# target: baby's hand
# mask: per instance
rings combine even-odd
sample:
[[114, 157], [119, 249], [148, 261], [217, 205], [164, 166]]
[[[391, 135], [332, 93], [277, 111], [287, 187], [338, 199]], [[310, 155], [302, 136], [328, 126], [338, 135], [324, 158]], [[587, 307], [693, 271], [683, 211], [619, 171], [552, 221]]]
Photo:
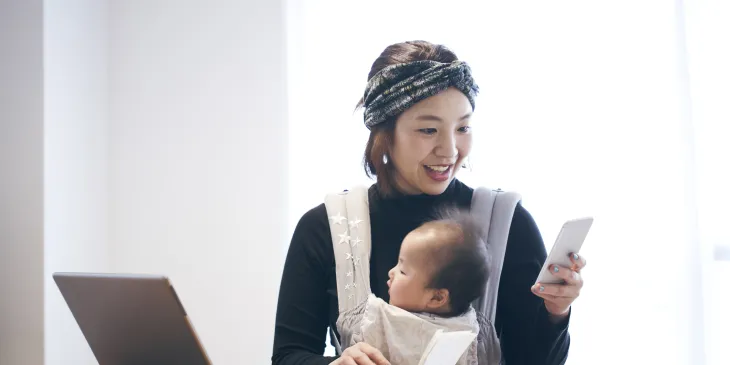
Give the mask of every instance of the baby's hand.
[[390, 363], [379, 350], [363, 342], [360, 342], [348, 348], [342, 353], [341, 357], [329, 364], [331, 365], [390, 365]]

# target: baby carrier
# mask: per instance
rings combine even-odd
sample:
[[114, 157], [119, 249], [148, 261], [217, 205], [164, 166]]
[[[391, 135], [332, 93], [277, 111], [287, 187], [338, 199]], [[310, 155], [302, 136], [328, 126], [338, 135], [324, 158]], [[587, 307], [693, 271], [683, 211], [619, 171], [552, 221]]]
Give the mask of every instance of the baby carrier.
[[330, 333], [338, 355], [344, 349], [360, 341], [367, 342], [380, 350], [394, 364], [415, 364], [435, 331], [480, 330], [476, 321], [476, 310], [488, 321], [488, 343], [480, 344], [474, 343], [457, 364], [475, 364], [478, 358], [481, 365], [488, 363], [484, 359], [500, 358], [499, 344], [493, 325], [495, 317], [498, 289], [506, 246], [514, 210], [521, 198], [519, 194], [484, 188], [475, 188], [470, 211], [482, 225], [490, 263], [488, 279], [484, 296], [476, 300], [467, 314], [456, 318], [441, 318], [434, 316], [410, 313], [389, 305], [373, 295], [370, 286], [369, 266], [371, 242], [369, 209], [367, 188], [359, 186], [351, 190], [327, 195], [325, 199], [335, 258], [339, 316], [336, 325], [341, 337], [337, 339], [330, 325]]

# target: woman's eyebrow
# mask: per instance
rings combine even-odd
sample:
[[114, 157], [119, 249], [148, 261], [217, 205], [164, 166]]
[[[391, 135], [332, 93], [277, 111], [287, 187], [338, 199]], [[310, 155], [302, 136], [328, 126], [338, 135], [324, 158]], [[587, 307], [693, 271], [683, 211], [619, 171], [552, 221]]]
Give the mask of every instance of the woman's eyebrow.
[[[425, 114], [417, 117], [415, 119], [419, 121], [430, 121], [443, 122], [443, 119], [438, 116], [429, 114]], [[472, 113], [467, 113], [467, 114], [463, 116], [458, 121], [462, 121], [471, 117]]]
[[434, 115], [430, 115], [426, 114], [427, 115], [421, 115], [417, 117], [416, 116], [416, 120], [421, 121], [430, 121], [443, 122], [443, 120], [439, 117]]

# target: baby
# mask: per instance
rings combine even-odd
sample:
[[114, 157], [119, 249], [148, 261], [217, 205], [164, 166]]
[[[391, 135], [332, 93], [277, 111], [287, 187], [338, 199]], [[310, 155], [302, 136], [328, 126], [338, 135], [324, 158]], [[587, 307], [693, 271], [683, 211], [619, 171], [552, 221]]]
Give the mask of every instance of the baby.
[[408, 234], [402, 243], [397, 265], [390, 270], [388, 283], [390, 302], [386, 303], [370, 293], [365, 301], [351, 310], [341, 313], [337, 323], [344, 347], [351, 346], [358, 342], [365, 342], [377, 348], [394, 364], [417, 364], [436, 331], [471, 331], [478, 334], [477, 339], [461, 358], [458, 364], [498, 364], [500, 355], [499, 347], [493, 327], [470, 305], [485, 292], [489, 269], [488, 257], [480, 226], [468, 212], [451, 210], [441, 212], [436, 219], [425, 223]]
[[454, 317], [466, 314], [472, 302], [484, 293], [488, 274], [488, 265], [486, 248], [481, 236], [480, 227], [468, 213], [447, 211], [440, 214], [440, 218], [422, 225], [408, 234], [402, 243], [398, 263], [389, 273], [388, 283], [390, 299], [390, 304], [412, 312], [429, 313], [445, 317]]

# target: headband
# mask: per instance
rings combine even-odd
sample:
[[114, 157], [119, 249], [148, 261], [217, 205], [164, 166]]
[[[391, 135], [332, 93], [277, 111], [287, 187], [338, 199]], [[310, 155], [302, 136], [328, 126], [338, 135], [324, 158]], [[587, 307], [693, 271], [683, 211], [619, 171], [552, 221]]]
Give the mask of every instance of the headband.
[[464, 61], [456, 61], [449, 63], [444, 63], [433, 61], [416, 61], [388, 66], [384, 68], [369, 80], [364, 95], [364, 116], [365, 124], [368, 129], [398, 115], [420, 101], [437, 94], [452, 86], [464, 92], [474, 110], [475, 104], [474, 99], [479, 90], [472, 77], [470, 67]]

